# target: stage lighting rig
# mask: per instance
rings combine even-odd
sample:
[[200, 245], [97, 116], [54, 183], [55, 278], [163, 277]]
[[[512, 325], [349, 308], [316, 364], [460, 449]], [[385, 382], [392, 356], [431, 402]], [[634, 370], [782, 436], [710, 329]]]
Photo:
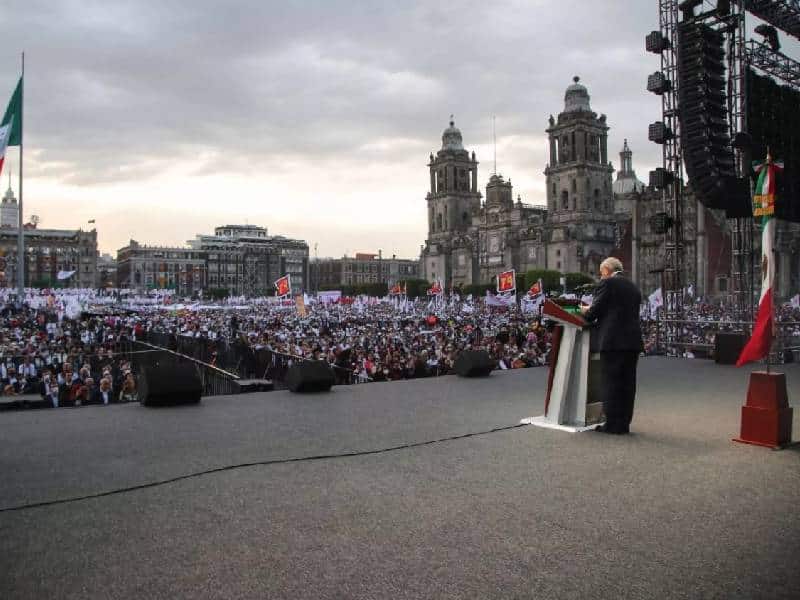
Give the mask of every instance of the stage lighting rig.
[[657, 54], [661, 53], [670, 47], [669, 40], [659, 31], [653, 31], [646, 36], [646, 51]]
[[661, 167], [649, 172], [649, 186], [658, 189], [664, 189], [674, 182], [675, 178], [673, 173]]
[[773, 26], [800, 40], [800, 2], [797, 0], [745, 0], [744, 6], [746, 10]]
[[649, 220], [649, 225], [654, 234], [662, 235], [666, 234], [669, 229], [673, 224], [673, 219], [665, 212], [657, 212]]
[[650, 124], [648, 128], [648, 139], [658, 144], [663, 144], [668, 140], [673, 138], [673, 133], [670, 128], [666, 126], [663, 122], [657, 120], [657, 122]]
[[768, 43], [773, 52], [780, 52], [780, 42], [776, 28], [772, 26], [764, 24], [760, 24], [754, 29], [755, 33], [763, 36], [766, 43]]
[[647, 85], [647, 90], [657, 95], [662, 95], [671, 90], [671, 83], [662, 72], [656, 72], [648, 76]]
[[748, 40], [745, 44], [745, 57], [748, 64], [760, 70], [786, 82], [795, 87], [800, 86], [800, 63], [779, 52], [773, 52], [767, 45], [755, 40]]
[[695, 15], [694, 11], [695, 7], [701, 5], [703, 0], [684, 0], [678, 4], [678, 8], [682, 13], [684, 22], [685, 21], [693, 19]]

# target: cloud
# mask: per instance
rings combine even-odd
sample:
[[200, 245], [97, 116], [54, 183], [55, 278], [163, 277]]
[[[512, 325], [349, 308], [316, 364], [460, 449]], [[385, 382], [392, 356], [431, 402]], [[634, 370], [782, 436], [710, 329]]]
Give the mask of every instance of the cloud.
[[[543, 202], [547, 117], [562, 110], [564, 89], [575, 74], [590, 88], [593, 109], [608, 115], [611, 157], [628, 137], [640, 178], [660, 160], [660, 148], [646, 141], [646, 127], [661, 112], [658, 99], [644, 91], [647, 73], [658, 69], [657, 57], [643, 53], [644, 35], [657, 26], [657, 7], [646, 3], [508, 0], [489, 3], [467, 0], [455, 6], [412, 1], [358, 2], [348, 1], [210, 2], [27, 0], [6, 2], [0, 18], [6, 32], [0, 44], [0, 96], [15, 85], [17, 52], [26, 49], [26, 206], [47, 217], [49, 226], [73, 226], [59, 205], [69, 201], [99, 215], [111, 202], [118, 210], [98, 220], [101, 248], [111, 252], [130, 239], [183, 242], [188, 227], [206, 227], [240, 218], [260, 219], [276, 234], [275, 222], [287, 228], [287, 235], [320, 237], [325, 220], [337, 226], [323, 235], [329, 254], [388, 240], [395, 245], [383, 252], [413, 255], [426, 236], [424, 197], [428, 186], [427, 156], [438, 148], [449, 114], [454, 113], [468, 149], [475, 150], [481, 163], [479, 181], [484, 186], [492, 168], [492, 115], [497, 116], [498, 166], [526, 202]], [[203, 209], [175, 224], [188, 205]]]

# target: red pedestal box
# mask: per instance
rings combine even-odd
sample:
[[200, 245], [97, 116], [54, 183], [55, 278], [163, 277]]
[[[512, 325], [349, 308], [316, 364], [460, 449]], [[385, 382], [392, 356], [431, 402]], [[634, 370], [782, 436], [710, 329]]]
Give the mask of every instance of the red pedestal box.
[[741, 410], [741, 431], [739, 439], [734, 437], [734, 441], [764, 446], [774, 448], [779, 448], [791, 442], [793, 408], [788, 405], [785, 376], [781, 373], [751, 372], [746, 404]]

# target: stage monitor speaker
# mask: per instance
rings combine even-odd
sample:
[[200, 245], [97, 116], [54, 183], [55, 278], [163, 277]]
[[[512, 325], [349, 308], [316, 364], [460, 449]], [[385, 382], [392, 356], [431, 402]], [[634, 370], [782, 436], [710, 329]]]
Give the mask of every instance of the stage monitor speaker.
[[177, 361], [166, 361], [162, 363], [142, 366], [137, 385], [140, 402], [146, 406], [164, 406], [184, 404], [195, 404], [200, 402], [202, 391], [202, 383], [195, 365], [189, 362]]
[[723, 332], [717, 332], [715, 340], [715, 362], [719, 364], [735, 364], [746, 342], [746, 337], [743, 333]]
[[289, 369], [286, 378], [286, 382], [290, 391], [298, 393], [328, 391], [335, 384], [335, 375], [331, 366], [326, 361], [312, 360], [295, 362]]
[[457, 357], [454, 365], [454, 369], [457, 374], [462, 377], [477, 377], [488, 376], [494, 368], [495, 364], [489, 354], [484, 350], [464, 350]]

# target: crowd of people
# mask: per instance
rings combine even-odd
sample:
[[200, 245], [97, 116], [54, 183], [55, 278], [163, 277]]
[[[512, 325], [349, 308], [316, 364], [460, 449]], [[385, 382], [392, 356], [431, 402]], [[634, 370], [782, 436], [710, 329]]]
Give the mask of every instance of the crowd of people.
[[[157, 340], [164, 348], [188, 340], [208, 350], [200, 358], [207, 363], [243, 376], [258, 376], [255, 357], [266, 352], [274, 365], [286, 366], [297, 360], [325, 360], [333, 366], [341, 383], [382, 381], [452, 374], [457, 355], [465, 349], [486, 349], [500, 369], [515, 369], [547, 365], [552, 339], [550, 326], [535, 312], [521, 310], [515, 306], [498, 308], [470, 298], [432, 302], [428, 300], [366, 299], [332, 304], [308, 299], [300, 312], [293, 302], [235, 299], [213, 305], [187, 304], [162, 294], [139, 297], [82, 290], [30, 291], [21, 309], [6, 295], [0, 315], [0, 380], [3, 396], [37, 394], [55, 407], [137, 400], [135, 364], [131, 363], [131, 352], [148, 352], [147, 347], [135, 343]], [[675, 324], [644, 310], [642, 321], [646, 354], [662, 353], [710, 358], [716, 332], [742, 328], [724, 305], [695, 301], [684, 304], [684, 321]], [[793, 343], [800, 338], [800, 309], [782, 306], [778, 313], [784, 339]], [[684, 342], [680, 347], [666, 347], [667, 328], [678, 327]], [[234, 357], [223, 360], [217, 349], [235, 349]]]
[[[642, 327], [645, 355], [662, 354], [692, 358], [713, 358], [716, 334], [720, 332], [741, 332], [749, 329], [750, 323], [742, 320], [740, 315], [727, 303], [692, 300], [684, 303], [682, 309], [682, 317], [678, 322], [663, 317], [663, 309], [655, 318], [648, 315], [642, 319]], [[800, 349], [800, 308], [794, 307], [787, 303], [776, 307], [776, 321], [778, 325], [778, 341], [775, 345], [776, 350], [787, 350]], [[680, 340], [680, 345], [670, 345], [670, 340], [673, 336]], [[780, 358], [784, 358], [784, 352], [779, 352]]]

